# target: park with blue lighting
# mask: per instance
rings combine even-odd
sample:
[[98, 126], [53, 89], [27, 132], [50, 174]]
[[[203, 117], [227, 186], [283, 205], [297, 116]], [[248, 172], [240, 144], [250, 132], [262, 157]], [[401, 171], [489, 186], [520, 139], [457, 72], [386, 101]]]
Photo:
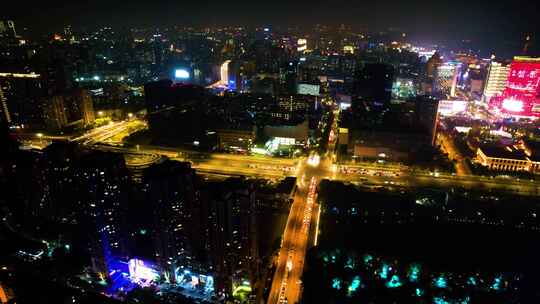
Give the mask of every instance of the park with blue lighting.
[[498, 273], [494, 274], [478, 272], [474, 274], [464, 274], [449, 272], [439, 272], [431, 270], [427, 265], [416, 262], [402, 262], [398, 259], [370, 253], [360, 254], [335, 249], [326, 251], [322, 250], [318, 253], [317, 258], [321, 263], [317, 272], [318, 276], [327, 277], [328, 288], [334, 291], [333, 296], [339, 303], [362, 303], [370, 294], [370, 289], [379, 290], [384, 287], [388, 293], [405, 294], [413, 298], [420, 299], [425, 303], [458, 303], [462, 304], [471, 303], [471, 293], [498, 293], [511, 292], [509, 285], [516, 282], [517, 277], [509, 276]]

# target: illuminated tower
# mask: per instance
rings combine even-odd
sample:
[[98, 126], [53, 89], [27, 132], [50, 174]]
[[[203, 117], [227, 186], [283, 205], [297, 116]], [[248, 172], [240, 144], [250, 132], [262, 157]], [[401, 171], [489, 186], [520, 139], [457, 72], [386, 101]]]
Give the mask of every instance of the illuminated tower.
[[435, 52], [426, 63], [426, 75], [428, 79], [435, 79], [438, 67], [442, 65], [442, 60], [438, 52]]
[[531, 39], [530, 35], [528, 35], [525, 37], [525, 41], [524, 46], [522, 52], [523, 55], [527, 55], [528, 54], [528, 50], [530, 46], [530, 43]]
[[229, 80], [229, 65], [231, 62], [231, 60], [226, 60], [220, 67], [220, 81], [221, 85], [228, 86]]

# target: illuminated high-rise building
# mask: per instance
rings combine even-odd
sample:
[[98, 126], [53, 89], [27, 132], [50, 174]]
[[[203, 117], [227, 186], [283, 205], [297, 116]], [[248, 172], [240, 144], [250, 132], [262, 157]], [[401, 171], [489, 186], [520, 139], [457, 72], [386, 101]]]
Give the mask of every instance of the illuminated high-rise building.
[[355, 48], [354, 50], [354, 46], [350, 45], [345, 45], [343, 48], [343, 53], [346, 54], [354, 54]]
[[93, 101], [92, 97], [87, 90], [81, 89], [74, 89], [65, 92], [64, 94], [56, 94], [49, 97], [44, 97], [39, 99], [38, 108], [35, 110], [40, 110], [41, 112], [34, 113], [31, 115], [39, 116], [41, 122], [40, 126], [48, 128], [50, 130], [60, 130], [66, 125], [74, 123], [86, 126], [92, 124], [95, 119], [95, 114], [93, 106]]
[[76, 90], [74, 94], [74, 96], [77, 100], [80, 106], [80, 109], [84, 125], [88, 125], [94, 122], [95, 118], [95, 114], [93, 105], [93, 101], [91, 96], [88, 91], [84, 90]]
[[436, 137], [438, 121], [439, 117], [438, 115], [439, 111], [439, 100], [430, 96], [417, 96], [415, 99], [415, 108], [416, 118], [418, 122], [423, 128], [429, 132], [431, 139], [431, 144], [434, 145]]
[[45, 118], [45, 122], [48, 128], [52, 130], [59, 130], [68, 124], [66, 109], [64, 103], [64, 99], [62, 95], [58, 95], [51, 97], [45, 106], [44, 114]]
[[490, 99], [490, 108], [493, 112], [513, 116], [540, 117], [540, 58], [534, 57], [516, 56], [511, 64], [510, 69], [505, 88], [500, 96], [495, 96]]
[[5, 36], [9, 38], [15, 38], [17, 35], [14, 21], [10, 20], [6, 20], [2, 21], [0, 19], [0, 36]]
[[219, 81], [222, 86], [229, 87], [229, 66], [231, 62], [231, 60], [227, 60], [221, 64], [220, 69], [220, 79]]
[[113, 256], [124, 256], [128, 253], [125, 218], [129, 188], [129, 174], [126, 167], [123, 155], [109, 152], [94, 151], [90, 152], [81, 150], [76, 143], [68, 142], [54, 142], [43, 150], [41, 161], [42, 174], [39, 176], [43, 185], [43, 194], [34, 212], [38, 213], [50, 223], [76, 223], [85, 230], [72, 240], [76, 247], [86, 250], [90, 257], [92, 269], [104, 279], [109, 273], [108, 266]]
[[307, 50], [307, 39], [303, 38], [301, 38], [297, 40], [297, 51], [300, 53], [305, 53]]
[[73, 43], [75, 40], [75, 38], [73, 34], [71, 25], [68, 25], [64, 27], [64, 36], [65, 40], [69, 41], [69, 43]]
[[201, 272], [198, 256], [204, 249], [203, 240], [201, 236], [200, 221], [198, 214], [195, 187], [195, 171], [191, 168], [190, 163], [185, 163], [173, 161], [167, 161], [151, 166], [144, 171], [143, 178], [144, 192], [146, 196], [146, 201], [151, 207], [153, 213], [151, 216], [152, 236], [154, 243], [155, 258], [164, 275], [174, 282], [177, 268]]
[[76, 143], [70, 142], [54, 142], [42, 150], [42, 157], [41, 162], [43, 170], [42, 176], [44, 188], [43, 199], [39, 209], [43, 209], [40, 213], [44, 214], [51, 222], [60, 221], [63, 219], [73, 220], [76, 213], [76, 208], [71, 199], [77, 195], [77, 180], [72, 178], [73, 173], [77, 166], [82, 153]]
[[442, 65], [442, 60], [438, 52], [435, 52], [428, 60], [426, 64], [426, 76], [428, 80], [432, 80], [436, 78], [437, 72], [438, 67]]
[[449, 96], [454, 97], [457, 83], [457, 79], [459, 70], [459, 64], [453, 63], [447, 63], [440, 66], [436, 69], [435, 88], [435, 92], [443, 96]]
[[506, 82], [510, 71], [510, 66], [498, 62], [492, 61], [489, 67], [484, 90], [483, 95], [485, 101], [488, 101], [494, 96], [500, 95], [506, 86]]
[[475, 66], [473, 69], [470, 65], [468, 69], [461, 77], [461, 85], [470, 85], [470, 92], [478, 96], [482, 96], [484, 89], [484, 84], [486, 79], [486, 75], [483, 69], [480, 68], [480, 66]]
[[259, 266], [258, 245], [256, 219], [255, 192], [252, 184], [241, 179], [230, 179], [223, 182], [209, 183], [200, 201], [205, 207], [208, 218], [208, 234], [210, 242], [210, 258], [215, 269], [216, 290], [230, 294], [234, 283], [248, 280], [254, 283], [258, 276]]
[[127, 239], [125, 217], [128, 199], [129, 173], [126, 167], [123, 155], [109, 152], [93, 151], [91, 153], [83, 155], [74, 169], [75, 174], [71, 177], [75, 182], [76, 195], [74, 197], [80, 224], [88, 226], [87, 244], [91, 259], [93, 270], [103, 277], [108, 277], [110, 262], [114, 256], [127, 256]]
[[6, 73], [0, 71], [0, 121], [3, 121], [9, 125], [24, 128], [40, 128], [44, 127], [44, 120], [43, 116], [44, 106], [44, 91], [42, 87], [41, 78], [39, 74], [29, 73]]

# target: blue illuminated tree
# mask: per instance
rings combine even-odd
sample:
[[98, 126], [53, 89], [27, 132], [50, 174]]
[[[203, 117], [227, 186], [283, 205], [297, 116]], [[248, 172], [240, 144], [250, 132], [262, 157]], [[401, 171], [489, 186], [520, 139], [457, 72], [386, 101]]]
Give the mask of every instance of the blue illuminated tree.
[[400, 281], [399, 276], [395, 275], [393, 275], [390, 280], [390, 281], [387, 282], [386, 285], [388, 288], [396, 288], [402, 286], [402, 282]]
[[348, 288], [347, 292], [347, 296], [351, 297], [353, 293], [357, 291], [360, 286], [361, 283], [360, 278], [359, 276], [355, 276], [352, 281]]

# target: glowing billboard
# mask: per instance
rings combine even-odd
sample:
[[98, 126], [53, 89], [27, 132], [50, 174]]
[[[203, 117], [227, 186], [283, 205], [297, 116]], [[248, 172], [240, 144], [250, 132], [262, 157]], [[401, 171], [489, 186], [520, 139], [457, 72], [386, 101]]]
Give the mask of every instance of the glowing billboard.
[[297, 90], [299, 95], [306, 95], [319, 96], [320, 88], [320, 86], [319, 85], [307, 84], [298, 84]]
[[176, 283], [180, 286], [186, 288], [196, 288], [203, 287], [205, 293], [213, 293], [214, 289], [214, 278], [209, 275], [198, 274], [187, 269], [183, 269], [179, 267], [175, 271], [175, 275]]
[[159, 274], [153, 267], [153, 266], [148, 263], [146, 263], [142, 260], [138, 259], [131, 259], [128, 263], [129, 274], [132, 281], [140, 285], [147, 285], [159, 278]]
[[190, 77], [190, 72], [185, 69], [176, 69], [174, 74], [176, 79], [189, 79]]
[[507, 80], [507, 84], [506, 93], [511, 95], [519, 93], [523, 94], [527, 96], [536, 97], [539, 88], [540, 82], [540, 61], [524, 61], [515, 59], [511, 65], [510, 72]]
[[515, 57], [511, 65], [505, 89], [503, 91], [501, 96], [496, 96], [490, 99], [489, 105], [492, 112], [504, 114], [513, 116], [540, 117], [540, 58], [524, 57]]
[[463, 100], [442, 100], [440, 101], [439, 102], [439, 106], [438, 110], [439, 114], [443, 115], [444, 116], [450, 116], [458, 114], [465, 112], [467, 108], [468, 102]]

